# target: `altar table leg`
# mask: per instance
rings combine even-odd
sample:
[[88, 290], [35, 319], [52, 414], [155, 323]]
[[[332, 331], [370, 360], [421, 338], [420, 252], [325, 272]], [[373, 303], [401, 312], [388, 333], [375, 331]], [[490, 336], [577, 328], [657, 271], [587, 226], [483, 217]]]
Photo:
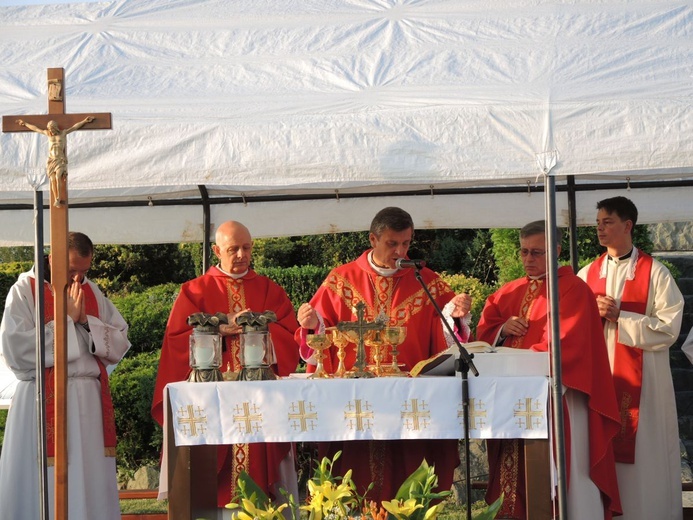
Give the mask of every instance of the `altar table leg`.
[[167, 437], [169, 439], [167, 451], [168, 461], [168, 516], [169, 520], [192, 520], [203, 519], [216, 520], [218, 515], [216, 470], [217, 462], [217, 450], [215, 445], [175, 447], [172, 414], [169, 406], [167, 411], [169, 415]]
[[552, 519], [551, 482], [549, 450], [549, 443], [547, 439], [525, 439], [524, 443], [525, 449], [525, 476], [527, 517], [532, 520]]

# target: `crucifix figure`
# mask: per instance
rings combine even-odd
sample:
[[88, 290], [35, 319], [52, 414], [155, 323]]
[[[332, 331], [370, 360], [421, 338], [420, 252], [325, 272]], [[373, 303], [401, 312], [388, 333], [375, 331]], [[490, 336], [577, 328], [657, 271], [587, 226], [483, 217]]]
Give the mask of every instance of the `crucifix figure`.
[[367, 322], [365, 318], [365, 312], [366, 306], [362, 301], [355, 305], [357, 320], [353, 322], [339, 322], [336, 328], [340, 331], [354, 331], [358, 337], [357, 346], [357, 355], [353, 370], [345, 377], [354, 378], [362, 378], [375, 377], [374, 374], [366, 369], [366, 362], [364, 338], [365, 334], [369, 331], [380, 331], [385, 328], [385, 324], [380, 317], [373, 322]]
[[19, 119], [15, 122], [19, 125], [27, 128], [30, 130], [47, 136], [49, 141], [49, 154], [46, 167], [54, 206], [59, 207], [67, 200], [62, 197], [61, 185], [66, 184], [67, 176], [67, 166], [66, 135], [81, 128], [86, 124], [94, 121], [94, 117], [89, 116], [65, 130], [60, 130], [56, 121], [52, 120], [47, 123], [46, 129], [42, 129], [36, 126]]
[[67, 372], [67, 339], [68, 257], [68, 209], [66, 135], [87, 125], [86, 129], [111, 129], [111, 113], [85, 114], [65, 114], [64, 72], [62, 68], [49, 68], [47, 72], [48, 115], [13, 115], [3, 116], [1, 129], [5, 132], [19, 132], [34, 131], [48, 136], [50, 146], [46, 172], [51, 180], [50, 233], [51, 257], [51, 280], [54, 296], [54, 346], [55, 402], [55, 455], [54, 459], [55, 491], [55, 519], [67, 519], [67, 404], [66, 400]]

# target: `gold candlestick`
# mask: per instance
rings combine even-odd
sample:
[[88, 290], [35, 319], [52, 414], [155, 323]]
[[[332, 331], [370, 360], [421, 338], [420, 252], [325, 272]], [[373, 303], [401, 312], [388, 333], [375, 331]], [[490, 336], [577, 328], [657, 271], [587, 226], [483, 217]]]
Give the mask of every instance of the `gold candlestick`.
[[351, 341], [347, 333], [341, 332], [335, 328], [332, 327], [327, 330], [331, 333], [332, 342], [337, 348], [338, 366], [333, 375], [338, 378], [344, 378], [347, 373], [344, 363], [344, 360], [346, 355], [345, 348]]

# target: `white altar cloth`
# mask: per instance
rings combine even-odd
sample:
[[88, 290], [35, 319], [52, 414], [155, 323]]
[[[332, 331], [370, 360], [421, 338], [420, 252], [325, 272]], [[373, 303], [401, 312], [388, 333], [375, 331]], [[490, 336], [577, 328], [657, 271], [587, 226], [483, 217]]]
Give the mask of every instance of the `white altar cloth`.
[[[171, 404], [176, 446], [264, 442], [308, 442], [341, 440], [432, 439], [458, 439], [464, 437], [461, 380], [455, 377], [421, 377], [414, 378], [334, 379], [284, 379], [275, 381], [198, 383], [179, 382], [167, 385], [167, 394]], [[547, 438], [547, 423], [548, 378], [541, 376], [525, 377], [469, 377], [470, 438]]]

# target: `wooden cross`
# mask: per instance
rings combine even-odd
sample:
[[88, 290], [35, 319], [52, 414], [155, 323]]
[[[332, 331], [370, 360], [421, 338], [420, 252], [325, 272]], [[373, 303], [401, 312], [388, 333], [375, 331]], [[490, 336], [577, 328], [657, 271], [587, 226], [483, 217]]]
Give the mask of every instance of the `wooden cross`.
[[364, 338], [366, 332], [373, 330], [383, 330], [385, 323], [379, 319], [372, 322], [367, 322], [364, 315], [366, 306], [363, 302], [359, 302], [355, 306], [357, 318], [356, 322], [339, 322], [336, 328], [340, 331], [352, 331], [356, 332], [358, 338], [357, 347], [357, 356], [354, 365], [355, 369], [347, 376], [353, 378], [370, 377], [374, 377], [374, 374], [366, 370], [366, 360]]
[[81, 128], [92, 129], [111, 129], [111, 113], [85, 114], [65, 114], [65, 96], [64, 73], [63, 68], [49, 68], [47, 72], [48, 115], [2, 116], [2, 132], [18, 132], [35, 131], [48, 137], [50, 147], [47, 168], [51, 192], [50, 217], [51, 279], [54, 295], [54, 325], [55, 423], [55, 520], [66, 519], [68, 515], [67, 490], [68, 465], [67, 460], [67, 402], [66, 395], [67, 373], [67, 298], [69, 262], [68, 245], [68, 210], [66, 134]]

